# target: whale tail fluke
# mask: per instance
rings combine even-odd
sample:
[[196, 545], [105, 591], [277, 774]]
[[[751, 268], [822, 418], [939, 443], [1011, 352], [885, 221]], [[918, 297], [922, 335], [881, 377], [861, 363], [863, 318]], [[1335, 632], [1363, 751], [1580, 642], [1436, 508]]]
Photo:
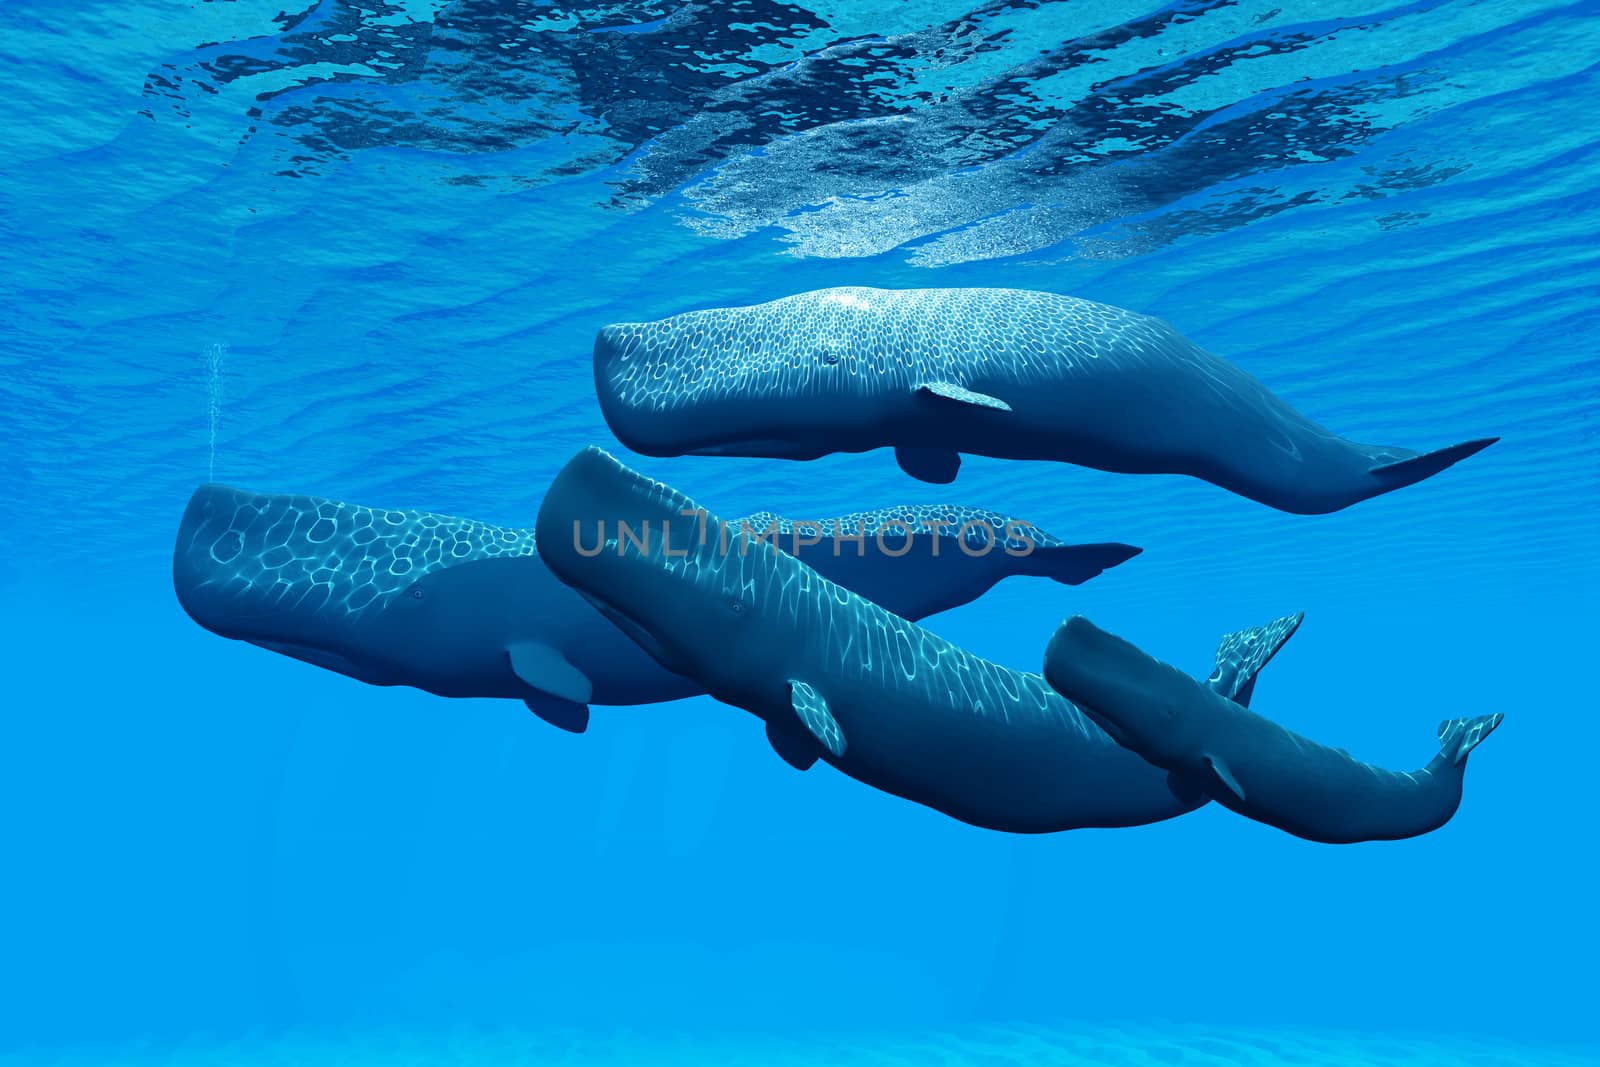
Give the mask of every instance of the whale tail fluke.
[[1258, 674], [1296, 631], [1303, 620], [1304, 613], [1300, 612], [1273, 620], [1267, 624], [1228, 634], [1220, 640], [1216, 653], [1216, 666], [1207, 683], [1214, 691], [1242, 706], [1248, 706]]
[[1140, 547], [1118, 543], [1095, 543], [1079, 545], [1066, 545], [1036, 548], [1025, 556], [1018, 556], [1018, 573], [1039, 577], [1047, 577], [1059, 583], [1074, 586], [1079, 585], [1132, 558], [1144, 551]]
[[1396, 461], [1377, 463], [1369, 471], [1383, 482], [1384, 492], [1410, 485], [1430, 477], [1484, 449], [1498, 441], [1499, 437], [1489, 437], [1468, 441]]
[[1437, 730], [1442, 755], [1454, 765], [1464, 764], [1468, 754], [1498, 726], [1504, 717], [1500, 712], [1490, 715], [1441, 721]]

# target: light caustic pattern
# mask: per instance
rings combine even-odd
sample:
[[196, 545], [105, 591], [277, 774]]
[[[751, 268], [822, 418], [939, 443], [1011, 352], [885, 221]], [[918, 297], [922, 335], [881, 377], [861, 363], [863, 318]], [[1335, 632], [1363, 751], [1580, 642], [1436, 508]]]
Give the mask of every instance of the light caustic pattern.
[[1208, 384], [1212, 392], [1240, 406], [1261, 387], [1241, 371], [1198, 348], [1161, 320], [1099, 303], [1046, 292], [993, 288], [892, 290], [842, 286], [806, 292], [757, 305], [689, 312], [652, 322], [614, 324], [602, 330], [595, 352], [601, 383], [619, 406], [661, 411], [693, 406], [706, 400], [779, 395], [785, 397], [870, 395], [909, 390], [926, 383], [1003, 381], [1023, 389], [1077, 375], [1181, 365]]
[[220, 584], [232, 591], [278, 598], [284, 605], [312, 603], [321, 608], [355, 614], [378, 606], [432, 571], [481, 558], [536, 556], [534, 530], [499, 527], [477, 521], [419, 511], [378, 509], [305, 495], [266, 495], [208, 485], [197, 493], [184, 523], [179, 559], [208, 575], [203, 582]]

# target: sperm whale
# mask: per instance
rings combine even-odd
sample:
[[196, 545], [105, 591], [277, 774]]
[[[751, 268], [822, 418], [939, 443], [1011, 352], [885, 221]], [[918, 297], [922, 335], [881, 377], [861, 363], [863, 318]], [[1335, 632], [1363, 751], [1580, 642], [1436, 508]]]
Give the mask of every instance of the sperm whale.
[[721, 455], [805, 459], [890, 446], [906, 473], [933, 484], [953, 481], [963, 453], [1018, 460], [1056, 460], [1112, 472], [1187, 474], [1288, 513], [1325, 514], [1426, 479], [1496, 441], [1483, 437], [1430, 452], [1352, 442], [1325, 429], [1289, 406], [1248, 373], [1202, 349], [1158, 318], [1053, 293], [997, 288], [891, 289], [843, 287], [812, 291], [750, 306], [691, 311], [656, 321], [607, 325], [597, 335], [593, 356], [595, 384], [603, 416], [615, 436], [632, 451], [650, 456]]

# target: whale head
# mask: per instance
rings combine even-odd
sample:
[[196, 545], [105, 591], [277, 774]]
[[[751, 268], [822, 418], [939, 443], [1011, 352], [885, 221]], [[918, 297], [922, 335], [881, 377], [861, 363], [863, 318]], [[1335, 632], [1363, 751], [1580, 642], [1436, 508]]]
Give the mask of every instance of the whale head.
[[683, 494], [632, 470], [602, 450], [590, 446], [573, 457], [554, 480], [541, 505], [536, 527], [541, 556], [551, 571], [577, 591], [667, 669], [694, 678], [716, 694], [716, 679], [759, 676], [763, 657], [772, 644], [760, 637], [748, 571], [752, 553], [772, 547], [752, 547], [746, 554], [719, 533], [719, 523]]
[[424, 512], [376, 509], [305, 495], [261, 493], [210, 483], [195, 490], [180, 521], [173, 556], [173, 588], [184, 611], [203, 628], [375, 684], [394, 684], [398, 677], [416, 675], [413, 646], [430, 632], [451, 629], [429, 623], [445, 605], [432, 587], [443, 569], [487, 557], [533, 554], [532, 531], [516, 531]]
[[650, 456], [717, 455], [810, 459], [835, 451], [860, 451], [878, 444], [861, 436], [877, 419], [862, 409], [882, 387], [882, 290], [831, 288], [751, 306], [687, 312], [651, 322], [611, 324], [599, 330], [594, 347], [595, 385], [603, 416], [614, 435], [631, 451]]
[[1203, 694], [1192, 678], [1148, 655], [1130, 642], [1101, 629], [1082, 616], [1072, 616], [1055, 632], [1046, 650], [1043, 674], [1050, 685], [1074, 704], [1118, 743], [1158, 766], [1174, 769], [1198, 752], [1204, 733]]

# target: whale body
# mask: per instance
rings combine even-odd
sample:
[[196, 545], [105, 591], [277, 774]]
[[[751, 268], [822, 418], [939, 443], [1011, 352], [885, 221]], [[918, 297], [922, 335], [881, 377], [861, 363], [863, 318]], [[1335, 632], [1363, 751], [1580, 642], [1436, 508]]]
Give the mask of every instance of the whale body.
[[[1414, 837], [1444, 825], [1456, 813], [1461, 800], [1467, 755], [1504, 719], [1501, 714], [1446, 720], [1436, 727], [1440, 750], [1426, 766], [1413, 772], [1396, 772], [1361, 762], [1344, 751], [1313, 742], [1232, 701], [1228, 701], [1120, 637], [1103, 631], [1082, 616], [1073, 616], [1054, 633], [1044, 659], [1044, 676], [1054, 689], [1077, 704], [1123, 746], [1238, 813], [1309, 840], [1332, 844]], [[1290, 618], [1290, 633], [1301, 620]]]
[[[537, 551], [534, 532], [427, 512], [374, 508], [311, 496], [261, 493], [211, 483], [196, 489], [180, 522], [173, 559], [173, 585], [182, 609], [204, 628], [376, 685], [408, 685], [445, 697], [488, 697], [522, 699], [537, 715], [564, 729], [582, 731], [591, 705], [637, 705], [688, 697], [703, 692], [695, 683], [664, 668], [548, 570]], [[1139, 548], [1118, 543], [1071, 545], [1018, 519], [973, 508], [921, 506], [880, 510], [805, 524], [762, 512], [741, 521], [786, 551], [794, 551], [908, 616], [919, 617], [967, 603], [1010, 574], [1037, 575], [1076, 585], [1138, 554]], [[581, 529], [561, 534], [576, 544], [593, 535]]]
[[[681, 493], [631, 470], [599, 449], [580, 451], [560, 472], [541, 505], [536, 528], [547, 564], [669, 669], [692, 678], [717, 700], [745, 709], [764, 721], [769, 744], [788, 764], [804, 771], [821, 759], [857, 780], [979, 827], [1021, 833], [1138, 825], [1178, 816], [1205, 802], [1199, 792], [1171, 788], [1167, 774], [1120, 746], [1039, 677], [986, 661], [830, 581], [803, 561], [740, 537], [700, 539], [672, 524], [683, 513], [707, 514]], [[1233, 634], [1221, 643], [1215, 681], [1230, 698], [1244, 690], [1277, 646], [1273, 638], [1242, 640]], [[564, 533], [570, 524], [598, 514], [671, 529], [649, 546], [611, 537], [594, 553], [578, 551]]]
[[1347, 441], [1301, 415], [1249, 374], [1200, 348], [1158, 318], [1053, 293], [998, 288], [910, 289], [844, 287], [811, 291], [756, 305], [693, 311], [650, 322], [612, 324], [598, 331], [593, 355], [595, 383], [604, 419], [619, 441], [637, 453], [654, 456], [727, 455], [805, 459], [892, 446], [904, 471], [926, 482], [953, 481], [961, 453], [1022, 460], [1057, 460], [1111, 472], [1188, 474], [1288, 513], [1326, 513], [1422, 480], [1493, 443], [1488, 437], [1427, 452]]

